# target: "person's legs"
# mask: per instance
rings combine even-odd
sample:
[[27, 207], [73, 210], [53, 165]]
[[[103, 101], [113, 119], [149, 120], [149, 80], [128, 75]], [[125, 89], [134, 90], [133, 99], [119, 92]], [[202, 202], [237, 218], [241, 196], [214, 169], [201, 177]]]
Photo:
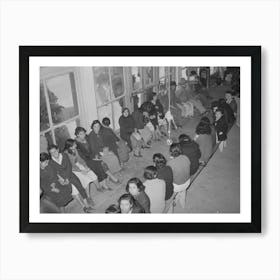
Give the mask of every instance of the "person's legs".
[[136, 157], [140, 157], [141, 155], [140, 150], [141, 152], [141, 142], [138, 140], [137, 140], [132, 134], [130, 138], [132, 145], [132, 149], [133, 147], [134, 154]]

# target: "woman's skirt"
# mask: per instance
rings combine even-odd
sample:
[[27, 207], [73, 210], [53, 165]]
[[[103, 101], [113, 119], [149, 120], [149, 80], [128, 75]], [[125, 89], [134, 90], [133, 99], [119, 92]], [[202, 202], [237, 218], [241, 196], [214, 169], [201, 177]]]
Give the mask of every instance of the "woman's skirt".
[[[83, 174], [82, 172], [74, 171], [73, 172], [79, 179], [81, 183], [85, 190], [89, 185], [90, 183], [95, 181], [97, 180], [97, 176], [95, 175], [93, 171], [90, 170], [87, 174]], [[77, 195], [79, 193], [75, 187], [73, 188], [72, 189], [72, 195]]]

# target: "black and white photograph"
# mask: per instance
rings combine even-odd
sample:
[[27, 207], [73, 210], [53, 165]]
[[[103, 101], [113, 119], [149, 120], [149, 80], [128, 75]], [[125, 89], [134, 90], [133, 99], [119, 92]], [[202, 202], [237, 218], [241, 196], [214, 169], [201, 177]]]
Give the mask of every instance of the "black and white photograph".
[[240, 98], [245, 93], [240, 92], [240, 67], [201, 66], [189, 66], [159, 67], [155, 66], [143, 67], [40, 67], [40, 213], [120, 213], [124, 214], [185, 213], [240, 213]]
[[[32, 176], [26, 177], [28, 165], [22, 164], [21, 203], [22, 229], [26, 223], [41, 224], [49, 223], [58, 226], [81, 224], [95, 231], [177, 231], [176, 224], [190, 231], [205, 230], [239, 231], [244, 230], [253, 231], [260, 230], [260, 200], [258, 173], [260, 151], [258, 142], [260, 138], [259, 106], [260, 46], [245, 47], [202, 47], [150, 46], [92, 47], [20, 46], [21, 115], [21, 159], [29, 158], [29, 171]], [[102, 224], [102, 228], [90, 227], [95, 224]], [[129, 224], [130, 228], [122, 227], [123, 223]], [[134, 215], [111, 215], [107, 214], [138, 214]], [[253, 117], [255, 122], [252, 128], [251, 123]], [[252, 160], [258, 165], [252, 167]], [[86, 230], [79, 226], [78, 231]], [[27, 142], [30, 149], [25, 149]], [[42, 226], [49, 231], [53, 229]]]

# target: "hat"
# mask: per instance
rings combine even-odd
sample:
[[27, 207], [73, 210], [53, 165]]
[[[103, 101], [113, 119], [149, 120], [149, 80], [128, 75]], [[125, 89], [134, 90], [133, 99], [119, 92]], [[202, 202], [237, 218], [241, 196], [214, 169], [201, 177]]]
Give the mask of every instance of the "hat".
[[186, 78], [181, 78], [179, 82], [179, 85], [184, 85], [188, 82], [184, 79]]

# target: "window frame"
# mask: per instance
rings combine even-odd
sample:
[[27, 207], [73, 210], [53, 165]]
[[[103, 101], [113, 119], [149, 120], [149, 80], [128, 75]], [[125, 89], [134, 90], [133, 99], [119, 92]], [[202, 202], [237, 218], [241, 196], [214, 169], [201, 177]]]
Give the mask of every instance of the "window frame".
[[[45, 136], [45, 134], [50, 132], [52, 140], [54, 144], [58, 144], [57, 143], [55, 136], [55, 131], [56, 129], [74, 121], [80, 121], [80, 117], [81, 111], [80, 112], [79, 91], [79, 86], [78, 84], [79, 82], [77, 70], [76, 68], [67, 68], [43, 75], [40, 78], [40, 83], [42, 82], [43, 86], [45, 101], [46, 99], [46, 104], [48, 115], [49, 124], [49, 128], [45, 130], [40, 131], [40, 136]], [[76, 95], [78, 114], [75, 116], [58, 124], [54, 124], [52, 118], [50, 103], [49, 98], [47, 91], [47, 86], [46, 84], [47, 80], [61, 76], [67, 75], [71, 75], [69, 74], [73, 73], [75, 87], [76, 91]], [[74, 99], [73, 102], [74, 104]]]

